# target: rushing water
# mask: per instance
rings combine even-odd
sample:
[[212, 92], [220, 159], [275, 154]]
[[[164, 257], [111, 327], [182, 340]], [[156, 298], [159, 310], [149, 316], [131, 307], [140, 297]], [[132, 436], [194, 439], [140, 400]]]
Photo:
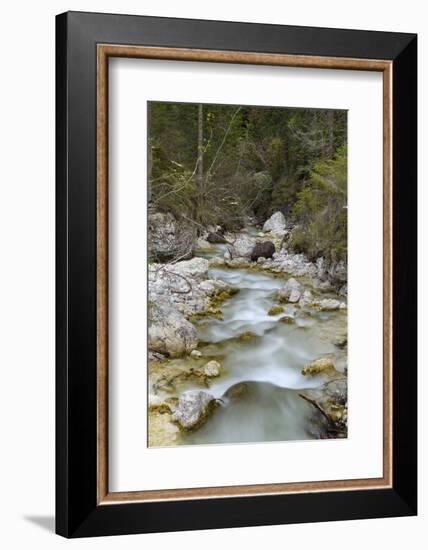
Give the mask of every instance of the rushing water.
[[[220, 400], [221, 405], [204, 426], [192, 433], [185, 435], [184, 444], [224, 443], [308, 439], [319, 437], [323, 421], [312, 406], [298, 395], [298, 389], [321, 385], [323, 379], [319, 377], [309, 378], [302, 375], [301, 370], [306, 364], [326, 353], [338, 352], [333, 340], [346, 332], [346, 315], [342, 312], [319, 313], [311, 312], [296, 314], [294, 323], [289, 324], [278, 321], [286, 314], [294, 315], [297, 311], [294, 306], [288, 305], [283, 313], [270, 317], [267, 312], [276, 302], [276, 292], [286, 281], [261, 272], [243, 269], [211, 268], [210, 275], [240, 289], [239, 293], [222, 304], [223, 320], [208, 318], [198, 325], [201, 350], [206, 357], [220, 357], [225, 373], [210, 383], [209, 391]], [[217, 244], [215, 256], [221, 253], [222, 246]], [[242, 339], [243, 333], [247, 333], [248, 339]]]

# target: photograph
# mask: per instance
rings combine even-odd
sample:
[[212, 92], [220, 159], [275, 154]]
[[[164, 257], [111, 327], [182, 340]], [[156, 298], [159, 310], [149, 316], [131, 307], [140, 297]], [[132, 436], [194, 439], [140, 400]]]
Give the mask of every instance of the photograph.
[[147, 101], [147, 167], [148, 200], [147, 227], [147, 298], [148, 331], [147, 428], [149, 447], [325, 440], [348, 438], [347, 348], [348, 209], [347, 202], [348, 172], [348, 112], [343, 109], [318, 109], [307, 107], [267, 106]]

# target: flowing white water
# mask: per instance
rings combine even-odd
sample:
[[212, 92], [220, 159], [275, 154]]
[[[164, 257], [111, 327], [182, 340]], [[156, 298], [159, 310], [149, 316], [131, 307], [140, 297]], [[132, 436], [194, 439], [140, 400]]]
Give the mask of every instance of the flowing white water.
[[[286, 314], [294, 315], [296, 307], [288, 305], [283, 313], [273, 316], [268, 315], [269, 308], [275, 304], [277, 290], [284, 284], [285, 279], [246, 269], [211, 268], [210, 276], [220, 279], [239, 289], [239, 293], [222, 304], [223, 320], [209, 319], [199, 323], [199, 338], [205, 345], [200, 348], [206, 356], [220, 357], [225, 373], [220, 377], [211, 381], [209, 391], [223, 403], [203, 427], [185, 437], [186, 444], [245, 442], [308, 439], [319, 437], [322, 422], [311, 405], [298, 396], [298, 389], [319, 386], [324, 380], [319, 377], [309, 378], [302, 375], [300, 370], [308, 363], [326, 353], [338, 352], [333, 342], [338, 333], [346, 331], [346, 315], [341, 312], [315, 313], [310, 316], [296, 316], [294, 324], [286, 324], [278, 320]], [[245, 388], [238, 397], [229, 397], [235, 388]], [[247, 340], [239, 337], [245, 333], [250, 333]], [[217, 246], [217, 256], [222, 245]]]

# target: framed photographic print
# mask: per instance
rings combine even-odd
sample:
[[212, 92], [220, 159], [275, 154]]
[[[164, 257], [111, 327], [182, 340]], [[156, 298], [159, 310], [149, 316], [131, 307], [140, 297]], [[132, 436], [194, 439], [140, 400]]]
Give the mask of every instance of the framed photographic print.
[[414, 515], [417, 509], [416, 432], [416, 35], [408, 34], [68, 12], [57, 16], [57, 491], [57, 533], [71, 537]]

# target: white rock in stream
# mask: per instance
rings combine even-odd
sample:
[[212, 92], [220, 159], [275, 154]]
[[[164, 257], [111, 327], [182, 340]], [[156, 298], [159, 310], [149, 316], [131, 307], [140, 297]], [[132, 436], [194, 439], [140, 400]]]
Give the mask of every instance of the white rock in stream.
[[286, 221], [284, 215], [279, 211], [273, 214], [263, 225], [263, 232], [280, 233], [284, 233], [286, 226]]
[[251, 254], [256, 243], [255, 239], [244, 233], [242, 233], [237, 236], [237, 238], [229, 248], [229, 252], [232, 258], [250, 258]]
[[345, 303], [335, 299], [323, 299], [315, 303], [322, 311], [332, 311], [340, 309], [346, 309], [346, 305]]
[[292, 303], [297, 303], [300, 299], [302, 292], [303, 288], [301, 284], [295, 278], [289, 278], [285, 284], [278, 292], [278, 296], [281, 301], [286, 301]]
[[229, 288], [228, 284], [220, 280], [208, 278], [208, 260], [196, 257], [191, 260], [179, 262], [172, 264], [153, 264], [149, 265], [149, 298], [151, 302], [166, 301], [180, 312], [186, 316], [206, 311], [210, 305], [210, 299], [216, 292]]
[[214, 360], [210, 360], [203, 368], [203, 373], [208, 377], [217, 377], [220, 375], [221, 371], [221, 366], [219, 362]]
[[190, 353], [190, 355], [191, 357], [197, 359], [201, 357], [202, 355], [202, 354], [199, 350], [195, 349]]
[[197, 428], [206, 421], [210, 413], [215, 407], [216, 401], [213, 395], [207, 392], [200, 390], [191, 390], [183, 393], [179, 398], [177, 405], [172, 410], [173, 414], [173, 418], [184, 430], [191, 430]]
[[295, 276], [315, 276], [317, 271], [315, 264], [309, 261], [304, 254], [294, 254], [282, 253], [277, 257], [273, 263], [274, 271], [286, 273]]
[[158, 301], [159, 302], [151, 302], [149, 306], [149, 319], [148, 344], [149, 350], [162, 353], [171, 357], [177, 357], [190, 352], [197, 346], [198, 341], [196, 328], [188, 321], [184, 317], [181, 313], [167, 303]]

